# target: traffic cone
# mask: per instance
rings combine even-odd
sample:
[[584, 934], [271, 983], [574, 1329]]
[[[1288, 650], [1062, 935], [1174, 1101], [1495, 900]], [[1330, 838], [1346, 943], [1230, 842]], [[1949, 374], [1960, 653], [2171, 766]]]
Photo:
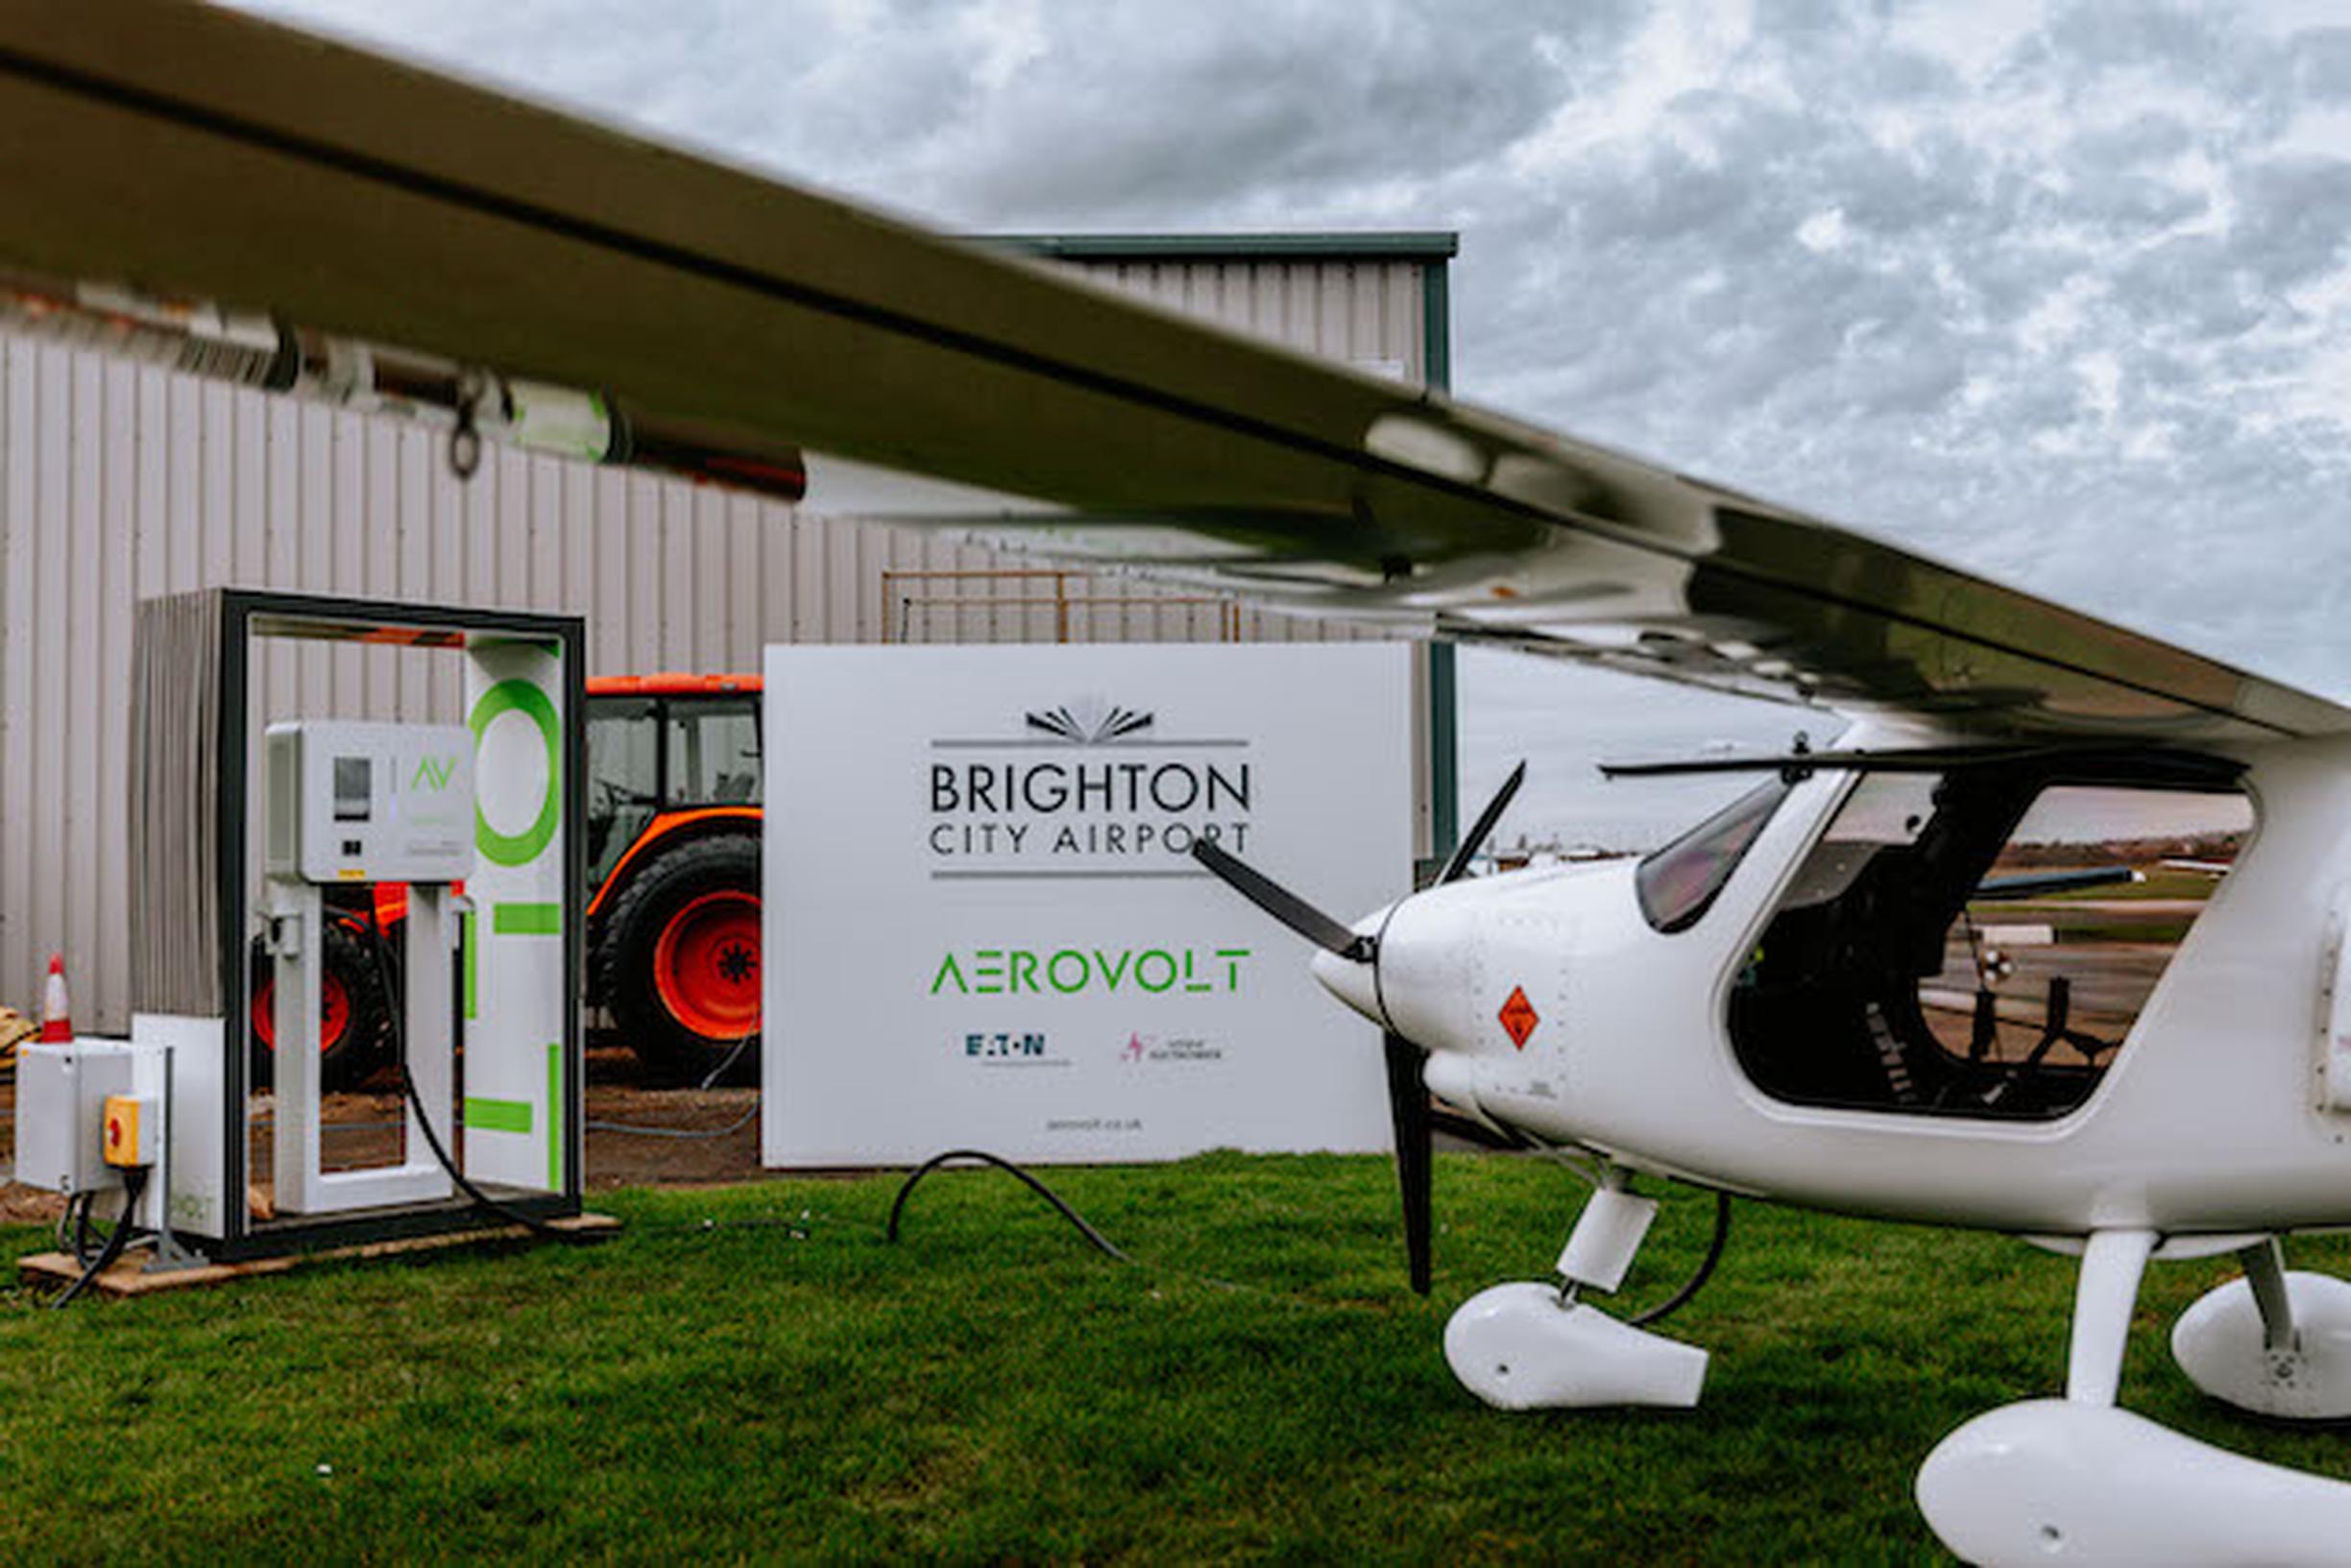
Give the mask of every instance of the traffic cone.
[[70, 1018], [70, 1010], [61, 954], [53, 954], [47, 976], [38, 1043], [44, 1045], [70, 1045], [75, 1037]]

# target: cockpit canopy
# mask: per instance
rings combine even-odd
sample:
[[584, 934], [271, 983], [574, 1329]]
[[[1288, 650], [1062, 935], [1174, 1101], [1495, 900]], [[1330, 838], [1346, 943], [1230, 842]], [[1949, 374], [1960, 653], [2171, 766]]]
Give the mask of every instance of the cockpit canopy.
[[[2084, 1103], [2118, 1055], [2140, 1010], [2254, 823], [2237, 763], [2167, 752], [2150, 767], [2127, 752], [2046, 753], [1932, 768], [1859, 772], [1781, 890], [1759, 939], [1742, 957], [1730, 996], [1730, 1034], [1739, 1065], [1763, 1092], [1795, 1104], [1924, 1115], [2034, 1120], [2060, 1118]], [[1776, 776], [1645, 860], [1637, 877], [1642, 910], [1656, 929], [1672, 933], [1696, 926], [1792, 787], [1792, 773]]]

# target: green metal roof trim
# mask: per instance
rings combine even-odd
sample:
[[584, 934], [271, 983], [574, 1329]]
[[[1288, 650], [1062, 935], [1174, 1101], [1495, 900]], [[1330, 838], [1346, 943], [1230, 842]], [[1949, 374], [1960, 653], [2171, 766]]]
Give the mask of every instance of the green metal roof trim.
[[1042, 255], [1077, 259], [1169, 259], [1396, 258], [1443, 259], [1459, 254], [1459, 233], [1452, 231], [1374, 231], [1318, 232], [1024, 235], [1020, 234], [973, 236], [983, 243]]

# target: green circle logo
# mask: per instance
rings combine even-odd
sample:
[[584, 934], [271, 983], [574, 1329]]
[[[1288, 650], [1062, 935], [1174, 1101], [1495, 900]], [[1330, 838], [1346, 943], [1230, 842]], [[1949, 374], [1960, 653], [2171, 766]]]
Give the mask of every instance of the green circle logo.
[[469, 722], [478, 747], [490, 724], [507, 712], [521, 712], [537, 724], [546, 751], [545, 795], [536, 820], [520, 834], [503, 834], [494, 829], [476, 802], [476, 839], [478, 852], [498, 864], [517, 868], [536, 858], [552, 839], [560, 823], [562, 803], [561, 781], [562, 728], [553, 704], [545, 691], [527, 680], [518, 677], [504, 680], [489, 688], [475, 703]]

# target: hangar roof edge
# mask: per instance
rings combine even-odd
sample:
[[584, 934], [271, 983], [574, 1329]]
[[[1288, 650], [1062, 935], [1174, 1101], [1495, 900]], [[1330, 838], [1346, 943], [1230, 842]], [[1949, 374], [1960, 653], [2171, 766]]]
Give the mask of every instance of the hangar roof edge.
[[1332, 231], [1216, 233], [1004, 234], [967, 236], [982, 243], [1047, 256], [1075, 259], [1279, 259], [1290, 258], [1443, 260], [1459, 253], [1460, 235], [1450, 230]]

